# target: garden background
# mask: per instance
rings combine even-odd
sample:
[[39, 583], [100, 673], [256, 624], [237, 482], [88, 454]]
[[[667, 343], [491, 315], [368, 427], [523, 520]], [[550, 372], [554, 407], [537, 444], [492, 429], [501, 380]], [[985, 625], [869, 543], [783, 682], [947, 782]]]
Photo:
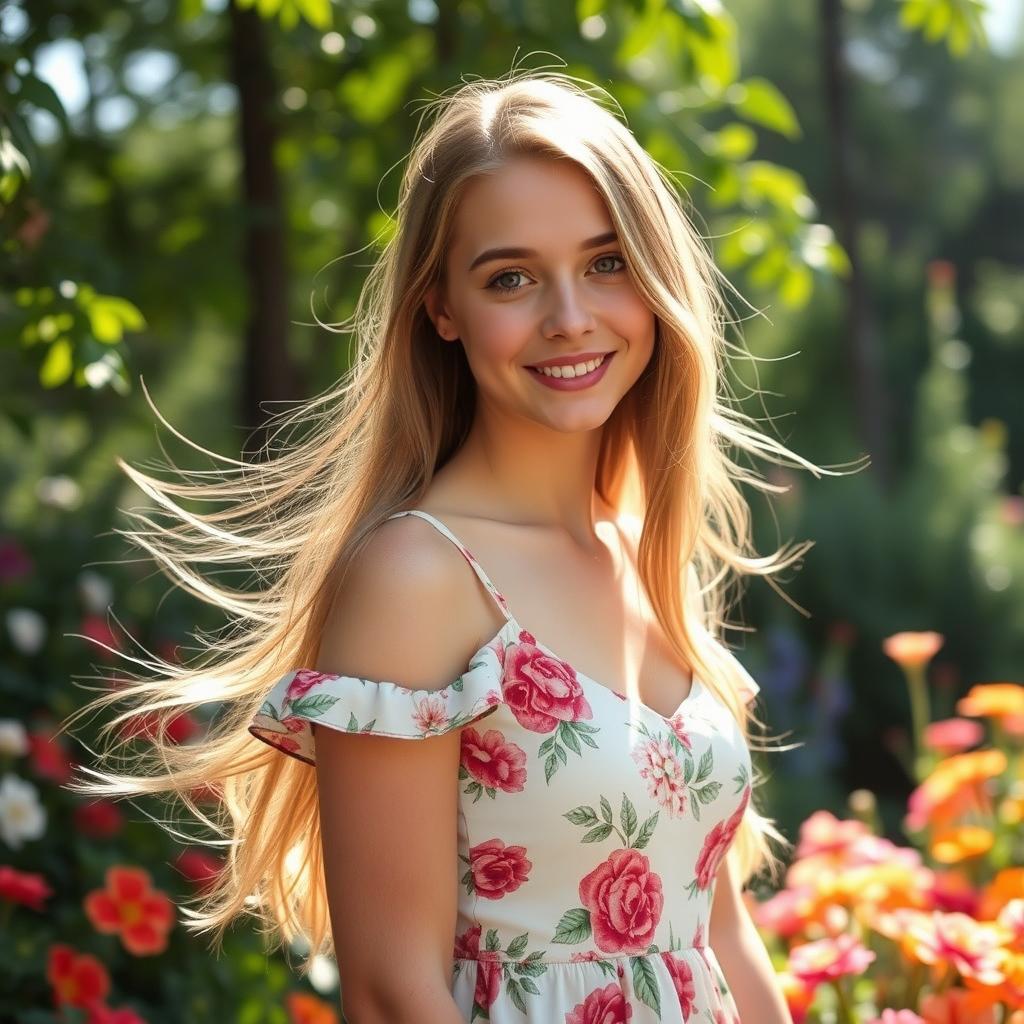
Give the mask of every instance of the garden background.
[[[619, 99], [632, 130], [689, 194], [719, 263], [751, 306], [732, 303], [753, 360], [737, 363], [731, 385], [743, 408], [811, 461], [832, 466], [870, 455], [870, 468], [838, 478], [771, 470], [784, 490], [769, 504], [751, 492], [759, 551], [799, 537], [816, 543], [786, 586], [793, 608], [766, 585], [751, 585], [730, 617], [753, 628], [728, 638], [762, 687], [764, 718], [795, 747], [761, 760], [763, 804], [798, 847], [784, 888], [759, 881], [748, 892], [798, 1021], [868, 1021], [904, 1006], [922, 1015], [888, 1020], [1005, 1022], [1024, 1001], [1024, 785], [1021, 774], [1024, 692], [1024, 56], [1021, 0], [802, 0], [787, 4], [658, 0], [334, 2], [320, 0], [77, 2], [0, 3], [0, 603], [0, 1019], [22, 1021], [336, 1021], [336, 975], [325, 961], [305, 979], [245, 927], [233, 931], [219, 960], [177, 922], [143, 940], [125, 925], [139, 866], [155, 889], [142, 912], [189, 896], [217, 866], [213, 851], [173, 842], [142, 806], [89, 803], [61, 786], [86, 750], [54, 727], [89, 695], [72, 681], [106, 662], [100, 643], [172, 652], [220, 622], [129, 550], [113, 531], [140, 497], [114, 463], [170, 458], [198, 469], [203, 465], [155, 421], [141, 382], [170, 424], [213, 452], [256, 451], [267, 412], [325, 388], [346, 369], [349, 352], [314, 319], [337, 322], [350, 313], [374, 243], [389, 233], [399, 174], [423, 101], [469, 78], [546, 65], [600, 84]], [[204, 727], [200, 713], [180, 720], [181, 743]]]

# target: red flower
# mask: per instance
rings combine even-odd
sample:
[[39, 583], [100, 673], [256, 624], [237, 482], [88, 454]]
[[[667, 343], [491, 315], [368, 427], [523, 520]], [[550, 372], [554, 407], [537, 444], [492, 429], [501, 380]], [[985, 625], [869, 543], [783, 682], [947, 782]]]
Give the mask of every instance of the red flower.
[[303, 696], [313, 687], [329, 677], [325, 674], [309, 670], [299, 670], [295, 674], [286, 692], [285, 703], [291, 703]]
[[484, 1010], [488, 1010], [500, 992], [502, 972], [498, 951], [480, 950], [479, 942], [481, 933], [481, 925], [474, 925], [460, 936], [456, 936], [454, 951], [454, 958], [474, 961], [477, 970], [474, 997], [474, 1002]]
[[202, 850], [186, 850], [179, 854], [176, 860], [176, 866], [185, 878], [194, 883], [198, 889], [202, 891], [212, 886], [223, 867], [223, 860]]
[[115, 652], [120, 648], [117, 637], [111, 628], [106, 618], [99, 615], [91, 614], [85, 616], [81, 621], [79, 628], [82, 635], [93, 642], [101, 648], [103, 657], [109, 660], [113, 660]]
[[143, 1018], [139, 1017], [135, 1012], [128, 1008], [114, 1009], [102, 1004], [98, 1004], [90, 1007], [90, 1013], [85, 1024], [146, 1024]]
[[689, 1020], [694, 1011], [695, 987], [692, 969], [685, 960], [673, 956], [670, 951], [661, 952], [662, 959], [671, 976], [683, 1015], [683, 1020]]
[[651, 870], [648, 858], [636, 849], [620, 849], [612, 852], [607, 859], [582, 879], [579, 884], [579, 896], [590, 914], [595, 943], [602, 951], [640, 953], [648, 948], [661, 917], [664, 902], [662, 882], [659, 876]]
[[79, 832], [90, 838], [108, 838], [117, 834], [123, 826], [123, 816], [119, 808], [112, 801], [104, 799], [96, 799], [76, 807], [74, 813], [74, 823]]
[[31, 731], [28, 736], [30, 751], [29, 751], [32, 767], [36, 774], [62, 785], [71, 778], [74, 762], [68, 755], [57, 735], [47, 727]]
[[526, 777], [526, 753], [515, 743], [506, 741], [502, 733], [494, 729], [487, 730], [482, 737], [475, 727], [465, 727], [462, 732], [461, 749], [461, 762], [471, 777], [485, 787], [500, 789], [505, 792], [519, 792], [523, 790]]
[[736, 834], [749, 801], [752, 788], [748, 785], [745, 789], [740, 805], [726, 821], [718, 822], [706, 837], [696, 863], [696, 880], [698, 889], [705, 890], [712, 884], [721, 863]]
[[21, 872], [4, 864], [0, 869], [0, 897], [13, 903], [24, 905], [38, 911], [44, 911], [43, 901], [54, 894], [43, 875]]
[[127, 951], [137, 956], [157, 954], [167, 947], [167, 934], [174, 923], [173, 905], [165, 893], [152, 888], [149, 873], [142, 868], [116, 865], [106, 871], [106, 888], [92, 891], [86, 895], [84, 903], [85, 911], [96, 929], [103, 934], [119, 934], [123, 945]]
[[[133, 716], [121, 724], [120, 737], [125, 740], [137, 737], [154, 739], [160, 736], [159, 718], [157, 712], [143, 712]], [[187, 712], [181, 712], [172, 718], [166, 726], [163, 738], [177, 744], [184, 742], [200, 731], [201, 727], [195, 718]]]
[[476, 894], [487, 899], [498, 899], [518, 889], [527, 879], [533, 864], [525, 857], [526, 849], [522, 846], [506, 846], [502, 840], [494, 838], [472, 847], [470, 851], [472, 877]]
[[110, 987], [109, 975], [98, 959], [88, 954], [78, 954], [69, 945], [55, 944], [49, 947], [46, 976], [54, 991], [55, 1005], [59, 1007], [63, 1005], [86, 1008], [102, 1001], [108, 994]]
[[541, 650], [535, 643], [535, 638], [526, 629], [519, 633], [519, 641], [506, 649], [504, 699], [521, 725], [533, 732], [545, 733], [553, 731], [561, 722], [592, 718], [592, 710], [571, 665]]
[[591, 992], [585, 999], [565, 1015], [565, 1024], [627, 1024], [632, 1015], [632, 1008], [625, 1000], [623, 991], [618, 983], [613, 982]]

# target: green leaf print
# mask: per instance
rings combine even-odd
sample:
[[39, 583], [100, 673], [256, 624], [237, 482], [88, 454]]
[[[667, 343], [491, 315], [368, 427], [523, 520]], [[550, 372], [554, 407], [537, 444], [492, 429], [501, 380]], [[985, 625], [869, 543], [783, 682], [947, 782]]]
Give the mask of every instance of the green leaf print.
[[593, 829], [584, 836], [581, 842], [586, 843], [592, 843], [601, 841], [607, 838], [614, 830], [614, 826], [603, 823]]
[[506, 982], [506, 989], [512, 1003], [522, 1014], [528, 1016], [529, 1012], [522, 993], [520, 980], [513, 979]]
[[624, 792], [620, 812], [620, 817], [625, 834], [628, 840], [637, 829], [637, 816], [634, 807]]
[[593, 808], [586, 806], [581, 806], [571, 810], [562, 815], [573, 824], [583, 826], [592, 826], [598, 822], [597, 816]]
[[644, 849], [652, 837], [658, 820], [659, 812], [654, 812], [647, 820], [644, 824], [632, 845], [633, 849]]
[[734, 793], [738, 794], [742, 792], [748, 783], [749, 779], [746, 763], [741, 763], [737, 775], [732, 778], [737, 783], [737, 787]]
[[546, 973], [547, 967], [542, 958], [544, 955], [544, 950], [538, 950], [529, 954], [525, 959], [511, 964], [511, 968], [516, 974], [537, 977]]
[[492, 928], [487, 931], [485, 938], [485, 950], [491, 952], [500, 951], [500, 943], [496, 929]]
[[601, 814], [605, 821], [610, 824], [613, 822], [613, 815], [611, 805], [603, 795], [600, 799]]
[[717, 797], [723, 785], [717, 781], [713, 781], [708, 783], [703, 787], [691, 790], [693, 794], [697, 797], [702, 804], [706, 805], [712, 803]]
[[557, 731], [538, 746], [538, 757], [546, 757], [544, 766], [546, 783], [550, 784], [551, 779], [560, 766], [567, 764], [566, 746], [578, 756], [582, 756], [581, 741], [596, 750], [598, 746], [590, 734], [598, 732], [598, 728], [587, 725], [579, 720], [571, 722], [560, 722]]
[[589, 911], [585, 908], [580, 907], [571, 909], [564, 914], [556, 927], [552, 942], [563, 944], [578, 944], [591, 936], [591, 920]]
[[713, 749], [709, 746], [702, 757], [700, 761], [696, 778], [694, 780], [694, 784], [700, 784], [706, 779], [713, 769]]
[[523, 933], [512, 940], [509, 944], [506, 951], [508, 957], [512, 959], [519, 959], [526, 950], [528, 943], [528, 933]]
[[279, 721], [276, 709], [270, 701], [265, 701], [260, 710], [259, 714], [271, 718]]
[[338, 697], [327, 694], [311, 694], [294, 701], [291, 705], [291, 714], [311, 718], [320, 717], [337, 703]]
[[647, 1005], [653, 1009], [660, 1019], [660, 998], [656, 976], [647, 956], [636, 956], [630, 958], [634, 988], [639, 998]]
[[684, 759], [684, 784], [689, 785], [693, 777], [693, 773], [694, 767], [692, 758], [687, 755]]

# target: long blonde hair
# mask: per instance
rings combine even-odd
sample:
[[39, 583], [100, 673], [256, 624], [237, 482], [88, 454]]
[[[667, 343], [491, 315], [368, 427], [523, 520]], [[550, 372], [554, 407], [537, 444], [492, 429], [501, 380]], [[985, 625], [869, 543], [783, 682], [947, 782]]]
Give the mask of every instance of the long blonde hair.
[[[332, 952], [313, 769], [264, 745], [246, 730], [272, 684], [289, 670], [313, 664], [330, 599], [353, 557], [390, 513], [417, 505], [435, 473], [464, 442], [473, 420], [476, 387], [461, 347], [442, 343], [424, 309], [426, 289], [444, 278], [446, 245], [465, 184], [521, 153], [573, 160], [589, 174], [607, 205], [639, 293], [657, 318], [657, 341], [648, 367], [605, 424], [596, 480], [598, 493], [622, 514], [642, 522], [637, 564], [659, 622], [676, 651], [729, 707], [750, 741], [751, 723], [763, 724], [740, 698], [747, 674], [720, 638], [730, 576], [773, 576], [799, 559], [813, 542], [761, 557], [751, 550], [749, 510], [739, 484], [767, 491], [785, 490], [731, 460], [728, 448], [826, 473], [765, 434], [723, 397], [726, 311], [713, 258], [687, 217], [671, 177], [645, 152], [596, 87], [550, 70], [470, 82], [429, 102], [437, 115], [415, 142], [402, 177], [395, 229], [366, 280], [350, 324], [322, 325], [356, 337], [352, 367], [333, 388], [279, 417], [265, 460], [248, 463], [215, 455], [216, 470], [176, 472], [172, 481], [118, 462], [157, 508], [131, 511], [131, 528], [120, 531], [152, 555], [178, 585], [228, 614], [228, 628], [201, 640], [201, 653], [186, 665], [147, 654], [131, 659], [141, 670], [95, 698], [67, 721], [124, 700], [129, 706], [100, 729], [102, 762], [119, 761], [118, 770], [84, 768], [90, 776], [70, 788], [100, 796], [169, 795], [216, 832], [227, 851], [225, 870], [186, 913], [185, 927], [221, 943], [227, 926], [243, 912], [254, 915], [266, 937], [303, 944], [311, 954]], [[750, 802], [730, 852], [744, 881], [766, 866], [775, 878], [779, 862], [767, 840], [792, 845]], [[178, 746], [163, 734], [173, 717], [209, 703], [220, 713], [201, 740]], [[119, 740], [118, 726], [140, 713], [159, 724], [152, 743], [136, 749]], [[230, 588], [216, 579], [218, 565], [251, 569], [251, 586]], [[212, 785], [223, 794], [217, 812], [208, 816], [198, 805], [194, 793]], [[196, 503], [214, 503], [214, 511], [196, 511]], [[286, 429], [290, 440], [269, 450]]]

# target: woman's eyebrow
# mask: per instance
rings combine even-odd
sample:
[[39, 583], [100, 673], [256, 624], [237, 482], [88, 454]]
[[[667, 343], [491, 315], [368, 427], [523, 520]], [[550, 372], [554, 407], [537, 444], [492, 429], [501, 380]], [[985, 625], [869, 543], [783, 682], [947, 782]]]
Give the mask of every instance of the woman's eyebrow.
[[[478, 255], [472, 262], [468, 268], [470, 272], [483, 263], [500, 259], [537, 257], [538, 253], [534, 250], [521, 247], [504, 247], [486, 250]], [[580, 252], [616, 241], [618, 237], [616, 231], [611, 230], [583, 241], [580, 246]]]

